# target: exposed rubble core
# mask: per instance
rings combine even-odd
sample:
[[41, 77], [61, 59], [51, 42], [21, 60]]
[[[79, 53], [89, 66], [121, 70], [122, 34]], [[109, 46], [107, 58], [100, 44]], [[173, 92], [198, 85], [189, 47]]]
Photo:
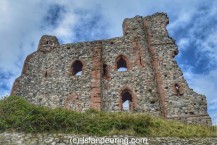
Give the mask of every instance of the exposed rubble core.
[[[83, 111], [91, 108], [103, 111], [120, 111], [143, 112], [148, 112], [157, 116], [162, 116], [169, 119], [176, 119], [190, 123], [211, 124], [211, 120], [207, 112], [207, 108], [206, 97], [197, 93], [190, 89], [183, 75], [174, 58], [178, 54], [178, 50], [174, 40], [168, 36], [166, 26], [169, 22], [167, 15], [163, 13], [157, 13], [153, 15], [145, 17], [138, 16], [129, 19], [125, 19], [123, 23], [123, 29], [124, 35], [120, 37], [104, 40], [66, 44], [59, 44], [58, 39], [54, 36], [43, 35], [40, 40], [37, 51], [29, 55], [26, 59], [21, 76], [15, 80], [11, 94], [24, 97], [30, 102], [34, 104], [52, 107], [62, 107], [79, 111]], [[124, 68], [123, 72], [118, 70]], [[127, 107], [122, 104], [126, 103]]]

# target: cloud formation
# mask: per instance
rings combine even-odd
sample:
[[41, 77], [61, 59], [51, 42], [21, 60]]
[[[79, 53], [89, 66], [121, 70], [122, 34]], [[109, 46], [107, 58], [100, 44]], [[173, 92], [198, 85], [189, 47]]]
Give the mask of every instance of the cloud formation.
[[40, 37], [45, 34], [58, 36], [60, 43], [68, 43], [101, 39], [105, 39], [115, 37], [122, 35], [122, 23], [125, 18], [129, 18], [138, 15], [144, 16], [152, 14], [156, 12], [166, 12], [170, 19], [170, 23], [167, 27], [171, 36], [176, 40], [180, 53], [176, 59], [184, 74], [191, 88], [198, 92], [207, 96], [210, 116], [212, 116], [213, 122], [217, 122], [217, 117], [216, 113], [217, 109], [217, 101], [215, 98], [215, 92], [217, 89], [217, 65], [217, 24], [217, 6], [217, 1], [211, 0], [208, 2], [205, 0], [197, 1], [199, 0], [169, 0], [165, 1], [141, 0], [134, 1], [130, 0], [112, 0], [108, 1], [94, 0], [82, 0], [78, 1], [66, 0], [49, 0], [45, 1], [41, 0], [34, 0], [28, 1], [20, 0], [16, 3], [11, 0], [1, 0], [0, 3], [0, 45], [0, 96], [6, 95], [10, 92], [14, 79], [20, 75], [24, 60], [26, 56], [36, 50]]

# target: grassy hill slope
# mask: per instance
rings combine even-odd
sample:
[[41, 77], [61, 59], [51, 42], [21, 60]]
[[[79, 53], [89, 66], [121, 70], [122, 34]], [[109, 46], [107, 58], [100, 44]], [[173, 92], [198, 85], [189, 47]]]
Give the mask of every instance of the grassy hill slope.
[[4, 99], [0, 100], [0, 132], [6, 131], [29, 132], [35, 133], [40, 132], [49, 132], [56, 133], [54, 132], [68, 133], [79, 134], [98, 135], [96, 136], [127, 134], [129, 135], [150, 137], [161, 136], [191, 137], [210, 137], [214, 136], [217, 137], [217, 128], [211, 126], [189, 125], [181, 123], [174, 121], [169, 121], [146, 114], [142, 113], [110, 112], [98, 112], [93, 110], [89, 110], [85, 112], [81, 113], [63, 109], [60, 108], [56, 109], [51, 109], [47, 107], [36, 106], [29, 103], [23, 98], [14, 96], [11, 96]]

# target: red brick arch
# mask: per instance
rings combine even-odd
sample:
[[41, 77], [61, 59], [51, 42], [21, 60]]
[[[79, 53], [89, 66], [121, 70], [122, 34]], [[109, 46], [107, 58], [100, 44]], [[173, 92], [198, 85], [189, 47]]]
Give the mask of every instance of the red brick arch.
[[126, 66], [127, 70], [130, 70], [130, 64], [128, 59], [125, 55], [121, 54], [117, 56], [115, 62], [115, 70], [118, 70], [118, 62], [122, 59], [126, 62]]

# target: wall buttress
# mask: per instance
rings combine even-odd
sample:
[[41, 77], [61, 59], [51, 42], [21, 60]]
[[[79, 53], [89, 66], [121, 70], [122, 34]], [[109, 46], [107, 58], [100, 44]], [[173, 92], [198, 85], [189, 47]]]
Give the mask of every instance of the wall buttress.
[[93, 109], [100, 111], [101, 109], [101, 86], [102, 70], [102, 47], [101, 43], [97, 43], [95, 47], [93, 48], [92, 63], [92, 67], [91, 74], [92, 78], [91, 83], [91, 94], [90, 103], [91, 103], [90, 107]]
[[144, 28], [146, 29], [147, 33], [147, 40], [148, 48], [151, 54], [152, 64], [153, 69], [155, 74], [156, 84], [157, 82], [157, 87], [159, 94], [159, 98], [161, 110], [162, 111], [162, 115], [165, 119], [167, 117], [167, 113], [165, 103], [165, 99], [166, 93], [162, 87], [162, 85], [163, 81], [162, 83], [161, 73], [159, 69], [159, 64], [156, 52], [156, 48], [155, 48], [150, 44], [151, 40], [151, 35], [149, 31], [148, 30], [148, 24], [147, 20], [144, 19]]

